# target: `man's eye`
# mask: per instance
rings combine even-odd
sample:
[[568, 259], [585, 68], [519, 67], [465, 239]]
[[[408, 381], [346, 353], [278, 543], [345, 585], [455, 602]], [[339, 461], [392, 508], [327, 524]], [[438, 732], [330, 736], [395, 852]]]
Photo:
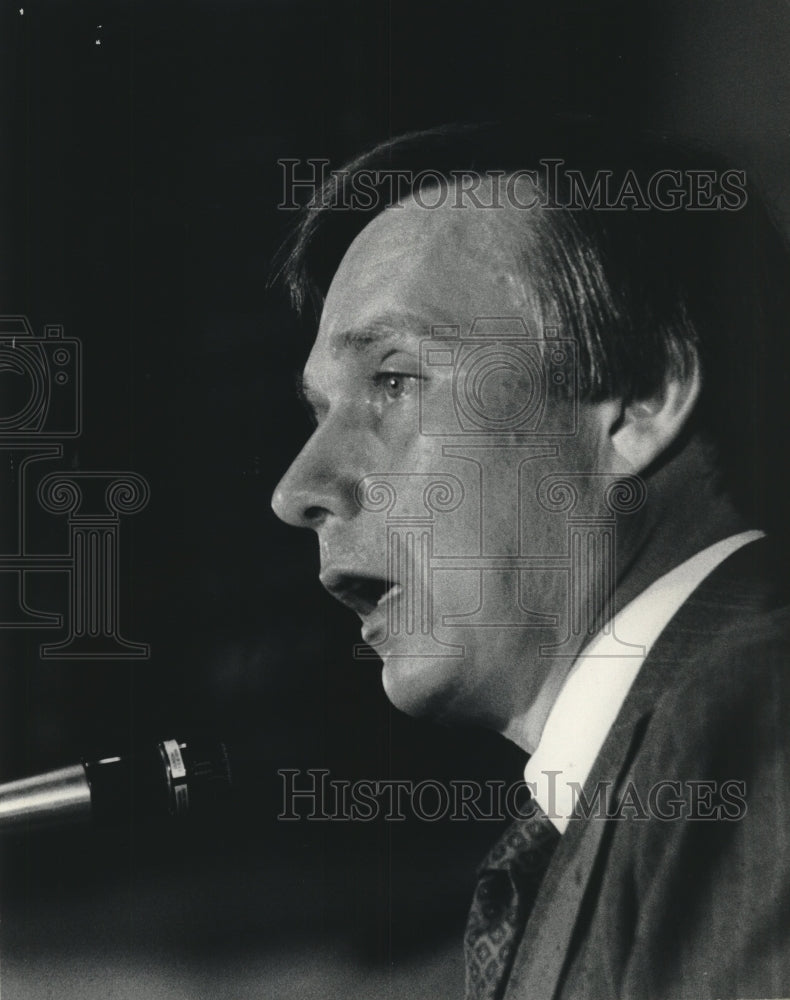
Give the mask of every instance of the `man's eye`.
[[380, 372], [374, 378], [374, 382], [378, 388], [382, 389], [388, 398], [393, 399], [399, 399], [411, 393], [415, 386], [418, 379], [416, 376], [403, 373], [391, 372]]

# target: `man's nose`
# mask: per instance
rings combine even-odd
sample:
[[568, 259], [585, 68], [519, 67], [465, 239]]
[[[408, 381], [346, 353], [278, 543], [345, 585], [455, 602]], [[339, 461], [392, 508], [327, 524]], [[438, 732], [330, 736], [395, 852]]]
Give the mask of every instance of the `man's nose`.
[[352, 467], [348, 436], [341, 435], [326, 424], [316, 430], [292, 464], [276, 488], [272, 501], [273, 510], [280, 519], [293, 526], [319, 529], [329, 516], [348, 518], [356, 512], [355, 487], [362, 473], [355, 474]]

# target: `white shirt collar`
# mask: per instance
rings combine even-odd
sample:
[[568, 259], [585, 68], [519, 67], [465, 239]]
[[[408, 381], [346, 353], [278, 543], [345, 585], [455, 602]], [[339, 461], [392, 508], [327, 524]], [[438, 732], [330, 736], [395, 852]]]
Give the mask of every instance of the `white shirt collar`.
[[[575, 662], [547, 717], [538, 746], [526, 765], [524, 776], [533, 795], [561, 834], [565, 831], [582, 787], [636, 676], [657, 638], [694, 589], [725, 559], [742, 546], [763, 536], [764, 532], [753, 530], [733, 535], [706, 548], [658, 579], [617, 614], [609, 625], [592, 640]], [[624, 644], [632, 645], [634, 651], [623, 655]]]

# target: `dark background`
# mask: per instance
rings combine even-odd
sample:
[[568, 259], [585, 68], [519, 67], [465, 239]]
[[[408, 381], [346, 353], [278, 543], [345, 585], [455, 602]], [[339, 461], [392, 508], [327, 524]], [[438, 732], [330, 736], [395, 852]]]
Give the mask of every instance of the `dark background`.
[[[143, 826], [108, 833], [68, 830], [7, 838], [2, 847], [0, 982], [3, 1000], [74, 998], [454, 996], [460, 988], [460, 938], [475, 866], [499, 829], [484, 823], [283, 824], [276, 768], [329, 767], [337, 778], [515, 778], [523, 764], [518, 754], [493, 737], [414, 723], [387, 706], [375, 663], [354, 661], [357, 622], [319, 587], [314, 539], [277, 523], [268, 506], [273, 488], [310, 429], [292, 391], [312, 330], [294, 321], [282, 292], [266, 287], [272, 259], [294, 217], [281, 210], [281, 157], [325, 157], [337, 165], [372, 142], [423, 125], [491, 117], [551, 110], [606, 114], [629, 126], [665, 128], [707, 140], [761, 181], [782, 219], [789, 220], [790, 8], [781, 2], [577, 3], [246, 2], [227, 0], [3, 3], [0, 12], [0, 314], [27, 314], [35, 331], [55, 322], [84, 344], [84, 431], [53, 469], [133, 470], [152, 486], [148, 509], [122, 521], [121, 626], [126, 638], [152, 644], [149, 661], [42, 661], [38, 646], [62, 636], [42, 630], [0, 631], [0, 780], [183, 733], [213, 731], [237, 743], [256, 773], [229, 814], [185, 827]], [[36, 522], [41, 551], [63, 551], [66, 524], [50, 514]], [[53, 577], [33, 592], [42, 607], [63, 610], [63, 588]], [[3, 461], [3, 517], [13, 519], [14, 468]]]

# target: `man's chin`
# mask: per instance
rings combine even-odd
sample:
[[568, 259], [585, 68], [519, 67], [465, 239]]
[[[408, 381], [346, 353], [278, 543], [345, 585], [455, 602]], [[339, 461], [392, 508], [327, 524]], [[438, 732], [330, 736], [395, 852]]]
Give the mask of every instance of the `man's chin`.
[[399, 655], [382, 652], [382, 681], [385, 693], [394, 706], [408, 715], [419, 718], [427, 718], [437, 721], [453, 721], [458, 693], [458, 675], [462, 662], [461, 658]]

